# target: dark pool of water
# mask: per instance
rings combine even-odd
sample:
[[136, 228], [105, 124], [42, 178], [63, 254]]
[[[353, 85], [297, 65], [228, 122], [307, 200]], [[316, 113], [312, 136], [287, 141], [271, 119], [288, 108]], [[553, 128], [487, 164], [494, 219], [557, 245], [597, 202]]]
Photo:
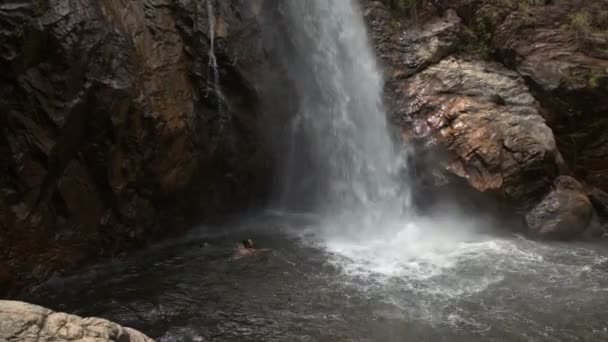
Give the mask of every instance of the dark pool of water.
[[[53, 280], [27, 300], [60, 310], [87, 316], [100, 316], [140, 330], [160, 341], [585, 341], [608, 341], [608, 250], [600, 245], [539, 244], [514, 237], [482, 240], [478, 245], [461, 245], [462, 251], [454, 255], [455, 260], [435, 273], [419, 277], [408, 275], [416, 270], [409, 265], [402, 275], [346, 274], [344, 267], [350, 260], [308, 243], [284, 230], [291, 222], [263, 218], [221, 231], [201, 228], [186, 238], [156, 246], [126, 259], [92, 267], [77, 276]], [[250, 237], [273, 252], [265, 256], [233, 261], [229, 260], [236, 241]], [[425, 263], [418, 263], [416, 267], [425, 267]]]

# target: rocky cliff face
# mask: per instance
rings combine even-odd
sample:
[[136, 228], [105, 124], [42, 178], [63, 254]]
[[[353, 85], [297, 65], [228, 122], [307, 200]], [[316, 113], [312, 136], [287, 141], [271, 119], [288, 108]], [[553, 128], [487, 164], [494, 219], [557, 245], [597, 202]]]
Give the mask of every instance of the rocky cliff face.
[[[552, 238], [567, 238], [602, 235], [601, 220], [596, 219], [605, 211], [604, 174], [608, 169], [604, 165], [606, 127], [605, 118], [608, 90], [607, 48], [608, 3], [591, 1], [448, 1], [371, 1], [366, 4], [366, 14], [386, 72], [386, 100], [394, 123], [399, 127], [405, 141], [415, 146], [416, 153], [413, 178], [419, 193], [425, 193], [418, 203], [428, 201], [429, 193], [437, 193], [441, 196], [455, 192], [459, 193], [459, 200], [475, 207], [496, 210], [511, 215], [534, 235]], [[561, 175], [573, 175], [583, 182], [563, 182], [556, 178]], [[564, 183], [580, 185], [561, 191]]]
[[[0, 5], [0, 292], [30, 284], [99, 256], [111, 256], [155, 238], [249, 205], [271, 187], [272, 157], [268, 124], [282, 125], [294, 101], [277, 65], [273, 63], [277, 27], [262, 14], [279, 15], [277, 0], [196, 1], [192, 0], [11, 0]], [[607, 0], [504, 1], [500, 0], [415, 1], [361, 0], [386, 78], [385, 98], [391, 119], [404, 141], [417, 150], [411, 168], [421, 208], [455, 192], [460, 203], [510, 216], [537, 237], [562, 238], [602, 235], [602, 224], [608, 216], [607, 149], [608, 71]], [[218, 62], [219, 92], [210, 58], [211, 36]], [[263, 119], [269, 104], [274, 117], [271, 123]]]
[[[210, 9], [201, 1], [125, 0], [13, 0], [0, 4], [0, 281], [0, 292], [45, 278], [53, 272], [69, 269], [98, 256], [112, 256], [143, 243], [151, 238], [174, 232], [194, 223], [212, 219], [247, 206], [264, 194], [264, 180], [269, 178], [269, 157], [258, 129], [260, 113], [254, 79], [266, 66], [262, 53], [250, 36], [259, 36], [256, 17], [261, 1], [216, 1]], [[219, 68], [220, 91], [215, 91], [209, 62], [210, 32], [214, 35]], [[216, 25], [209, 30], [209, 15], [213, 16]]]

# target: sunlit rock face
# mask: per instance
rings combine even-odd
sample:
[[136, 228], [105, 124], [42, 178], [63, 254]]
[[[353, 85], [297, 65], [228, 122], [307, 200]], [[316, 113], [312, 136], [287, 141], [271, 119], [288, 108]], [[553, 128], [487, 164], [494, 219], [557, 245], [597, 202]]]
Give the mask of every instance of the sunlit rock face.
[[[265, 67], [255, 40], [249, 38], [258, 31], [256, 17], [262, 10], [262, 2], [217, 1], [214, 7], [215, 27], [209, 29], [207, 8], [197, 1], [119, 0], [93, 1], [42, 0], [38, 1], [11, 1], [0, 4], [0, 113], [0, 290], [43, 279], [56, 271], [69, 269], [95, 257], [115, 255], [126, 249], [139, 246], [154, 237], [166, 235], [203, 220], [210, 220], [262, 200], [264, 180], [268, 178], [268, 157], [257, 127], [259, 114], [254, 79]], [[220, 92], [214, 91], [209, 82], [208, 55], [210, 31], [214, 33], [221, 78]], [[219, 112], [230, 117], [228, 128], [219, 130]]]
[[58, 313], [42, 307], [21, 302], [0, 300], [0, 341], [17, 341], [40, 342], [48, 341], [65, 342], [83, 342], [87, 341], [104, 342], [152, 342], [154, 341], [141, 333], [130, 328], [122, 327], [115, 323], [99, 318], [85, 318], [64, 313]]
[[[454, 11], [447, 10], [442, 17], [435, 17], [422, 24], [395, 26], [394, 22], [400, 20], [382, 4], [377, 2], [369, 8], [368, 18], [377, 33], [374, 37], [386, 65], [386, 97], [393, 122], [400, 128], [403, 139], [415, 145], [415, 159], [428, 152], [433, 154], [430, 172], [425, 172], [415, 181], [441, 186], [454, 177], [461, 178], [477, 191], [497, 194], [525, 209], [549, 189], [553, 178], [558, 173], [559, 155], [553, 134], [540, 113], [538, 105], [521, 76], [499, 64], [458, 53], [459, 45], [463, 44], [464, 28], [462, 21]], [[391, 25], [393, 34], [386, 34]]]
[[[593, 202], [593, 217], [603, 216], [605, 193], [595, 187], [603, 188], [603, 142], [605, 101], [608, 90], [605, 86], [608, 78], [605, 72], [607, 60], [599, 36], [585, 47], [580, 47], [580, 35], [568, 20], [581, 11], [593, 12], [593, 2], [537, 2], [526, 8], [497, 1], [444, 1], [438, 0], [415, 9], [394, 1], [369, 1], [366, 6], [366, 15], [376, 45], [385, 68], [385, 98], [392, 120], [404, 140], [412, 146], [414, 196], [418, 202], [431, 205], [446, 194], [452, 193], [457, 201], [476, 208], [496, 210], [519, 221], [530, 233], [550, 238], [573, 238], [583, 236], [588, 225], [580, 222], [567, 234], [538, 234], [538, 226], [523, 218], [554, 191], [554, 179], [560, 175], [569, 174], [582, 180], [581, 201]], [[533, 19], [535, 25], [526, 25]]]
[[[485, 21], [489, 47], [495, 51], [496, 58], [525, 78], [534, 94], [543, 107], [543, 115], [552, 129], [564, 158], [576, 177], [607, 192], [608, 188], [608, 119], [606, 115], [608, 110], [608, 36], [607, 1], [538, 1], [534, 5], [523, 8], [505, 7], [497, 1], [486, 0], [469, 6], [477, 21]], [[464, 14], [467, 10], [462, 6], [458, 12]]]
[[428, 68], [405, 82], [399, 87], [400, 97], [409, 99], [408, 103], [396, 113], [402, 122], [404, 138], [425, 141], [425, 148], [441, 149], [449, 153], [435, 166], [466, 180], [473, 187], [481, 192], [494, 191], [514, 202], [522, 203], [534, 198], [548, 189], [551, 183], [551, 176], [557, 173], [558, 153], [552, 132], [539, 114], [535, 101], [518, 75], [497, 64], [451, 58], [447, 58], [441, 62]]
[[448, 7], [454, 8], [465, 23], [483, 42], [494, 59], [517, 72], [524, 78], [532, 93], [541, 105], [541, 113], [554, 133], [558, 147], [569, 170], [562, 172], [576, 177], [582, 183], [601, 217], [606, 218], [603, 202], [595, 199], [606, 197], [602, 192], [608, 190], [607, 138], [608, 122], [605, 114], [608, 110], [608, 22], [606, 14], [607, 0], [593, 1], [544, 1], [528, 2], [526, 6], [516, 2], [506, 6], [502, 2], [490, 0], [478, 1], [464, 1], [442, 2]]

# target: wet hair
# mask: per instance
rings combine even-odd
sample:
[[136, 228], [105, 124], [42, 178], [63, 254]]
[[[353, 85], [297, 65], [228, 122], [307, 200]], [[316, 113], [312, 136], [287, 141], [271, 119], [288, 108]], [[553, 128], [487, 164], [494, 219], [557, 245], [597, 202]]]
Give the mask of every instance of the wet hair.
[[246, 239], [241, 242], [244, 247], [247, 248], [253, 248], [253, 241], [250, 239]]

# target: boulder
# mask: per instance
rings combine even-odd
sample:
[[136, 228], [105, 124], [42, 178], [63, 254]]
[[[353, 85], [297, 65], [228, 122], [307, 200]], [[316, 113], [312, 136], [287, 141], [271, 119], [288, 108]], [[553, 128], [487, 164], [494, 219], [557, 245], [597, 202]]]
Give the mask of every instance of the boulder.
[[597, 188], [592, 188], [587, 191], [587, 194], [598, 214], [600, 216], [603, 218], [608, 218], [608, 193], [605, 192]]
[[441, 1], [422, 9], [418, 19], [401, 15], [385, 1], [368, 1], [366, 5], [366, 17], [371, 29], [371, 35], [385, 70], [385, 100], [391, 121], [400, 132], [404, 142], [416, 152], [410, 165], [417, 203], [428, 201], [433, 193], [466, 193], [473, 206], [484, 206], [486, 202], [498, 202], [501, 211], [523, 213], [531, 208], [550, 189], [553, 179], [565, 168], [553, 134], [542, 115], [541, 109], [524, 79], [518, 72], [507, 69], [504, 65], [480, 59], [465, 48], [471, 38], [456, 6], [437, 6]]
[[497, 64], [476, 60], [467, 60], [456, 57], [449, 57], [398, 84], [395, 92], [400, 95], [392, 102], [393, 113], [405, 140], [418, 146], [417, 154], [432, 150], [435, 154], [432, 167], [435, 171], [427, 174], [446, 174], [466, 180], [470, 186], [481, 192], [495, 193], [504, 199], [522, 208], [528, 207], [550, 187], [552, 178], [558, 173], [560, 158], [552, 132], [540, 114], [535, 100], [519, 75]]
[[594, 212], [594, 210], [590, 200], [585, 193], [584, 188], [578, 181], [571, 177], [567, 176], [560, 176], [555, 181], [555, 188], [537, 205], [526, 215], [526, 221], [531, 233], [541, 238], [554, 239], [571, 239], [583, 235], [590, 226]]
[[44, 342], [48, 341], [63, 342], [154, 342], [150, 338], [137, 331], [100, 318], [85, 318], [64, 313], [58, 313], [42, 307], [21, 302], [0, 300], [0, 340], [10, 342]]
[[522, 76], [543, 108], [541, 112], [554, 132], [558, 146], [566, 162], [577, 178], [608, 192], [608, 117], [604, 114], [608, 113], [608, 17], [606, 10], [608, 4], [607, 0], [585, 1], [558, 1], [512, 2], [508, 4], [500, 0], [485, 0], [479, 1], [458, 0], [449, 2], [448, 6], [454, 8], [479, 38], [478, 45], [483, 46], [498, 60]]

